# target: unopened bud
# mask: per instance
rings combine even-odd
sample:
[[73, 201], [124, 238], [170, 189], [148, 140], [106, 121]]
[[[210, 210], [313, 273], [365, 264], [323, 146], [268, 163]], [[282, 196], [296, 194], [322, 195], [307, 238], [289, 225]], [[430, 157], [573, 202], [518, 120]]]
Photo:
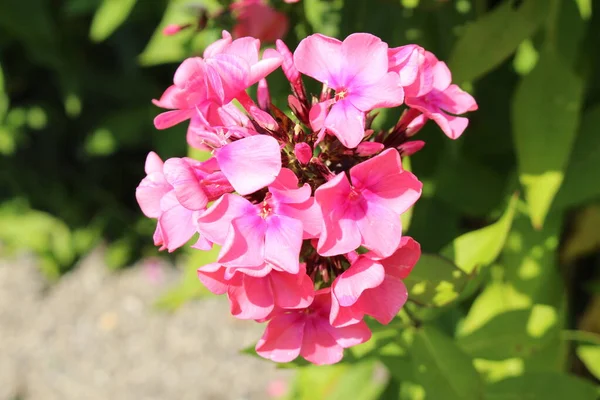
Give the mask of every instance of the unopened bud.
[[259, 107], [263, 110], [269, 110], [270, 108], [271, 100], [268, 85], [266, 79], [262, 78], [264, 79], [259, 80], [257, 90], [257, 98]]
[[176, 34], [188, 26], [184, 26], [176, 24], [169, 24], [162, 30], [162, 34], [165, 36], [172, 36]]
[[416, 140], [417, 141], [412, 141], [406, 142], [401, 145], [397, 148], [401, 156], [410, 156], [421, 150], [424, 147], [425, 143], [424, 141]]
[[362, 157], [366, 157], [374, 155], [378, 153], [382, 150], [383, 150], [384, 146], [382, 143], [374, 142], [362, 142], [357, 146], [356, 150], [356, 154]]
[[294, 153], [298, 161], [303, 165], [307, 165], [310, 161], [312, 157], [313, 153], [311, 146], [304, 142], [300, 142], [302, 143], [297, 143], [294, 148]]

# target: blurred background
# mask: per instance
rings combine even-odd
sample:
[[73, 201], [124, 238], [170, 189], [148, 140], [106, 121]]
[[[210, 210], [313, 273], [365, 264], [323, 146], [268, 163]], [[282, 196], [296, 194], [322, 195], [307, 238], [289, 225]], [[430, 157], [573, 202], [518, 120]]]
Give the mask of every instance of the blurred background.
[[[528, 382], [563, 381], [573, 398], [596, 399], [600, 372], [600, 102], [600, 4], [591, 0], [352, 0], [251, 1], [185, 0], [0, 0], [0, 399], [261, 399], [269, 397], [315, 398], [482, 399], [476, 390], [459, 383], [458, 395], [443, 390], [469, 373], [436, 362], [466, 356], [488, 399], [562, 399], [559, 390], [529, 392], [513, 381], [514, 398], [501, 383], [509, 377], [526, 377]], [[211, 298], [196, 279], [195, 269], [216, 256], [186, 249], [171, 254], [161, 253], [151, 244], [155, 222], [142, 216], [134, 197], [148, 151], [155, 151], [163, 158], [197, 154], [187, 149], [184, 125], [158, 132], [151, 122], [160, 110], [151, 104], [171, 83], [177, 64], [219, 38], [221, 29], [261, 38], [267, 47], [281, 36], [292, 50], [303, 37], [316, 32], [340, 38], [359, 31], [374, 33], [394, 47], [416, 42], [449, 64], [455, 82], [475, 96], [479, 106], [462, 138], [450, 142], [431, 121], [418, 135], [428, 145], [409, 160], [413, 170], [426, 186], [406, 228], [428, 254], [442, 253], [460, 269], [459, 277], [441, 269], [415, 269], [409, 310], [421, 324], [434, 326], [454, 347], [441, 340], [433, 353], [383, 354], [385, 341], [376, 339], [370, 363], [349, 363], [329, 368], [282, 368], [240, 352], [260, 338], [262, 326], [230, 318], [226, 299]], [[280, 70], [268, 77], [273, 101], [282, 108], [286, 107], [287, 84]], [[381, 110], [377, 127], [393, 127], [401, 112]], [[440, 369], [419, 378], [419, 365]], [[369, 388], [357, 393], [351, 384]], [[416, 288], [425, 281], [434, 289]]]

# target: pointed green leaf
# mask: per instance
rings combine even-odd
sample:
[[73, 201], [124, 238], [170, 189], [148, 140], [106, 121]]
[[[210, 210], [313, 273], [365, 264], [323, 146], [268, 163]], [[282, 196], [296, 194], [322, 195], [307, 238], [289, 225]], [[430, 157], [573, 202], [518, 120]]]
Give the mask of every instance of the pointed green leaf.
[[108, 38], [117, 28], [123, 24], [135, 6], [137, 0], [103, 0], [103, 1], [95, 13], [90, 28], [90, 38], [96, 42], [100, 42]]
[[512, 197], [506, 210], [500, 219], [494, 223], [481, 229], [469, 232], [460, 236], [442, 250], [441, 254], [446, 257], [454, 261], [457, 266], [463, 271], [468, 274], [473, 273], [477, 267], [488, 265], [492, 263], [499, 255], [504, 245], [514, 217], [515, 209], [517, 202], [516, 195]]
[[588, 400], [597, 400], [597, 392], [595, 386], [589, 382], [579, 378], [559, 373], [526, 373], [521, 376], [508, 379], [489, 385], [486, 390], [486, 400], [563, 400], [567, 399]]
[[521, 42], [534, 34], [546, 17], [548, 10], [548, 0], [529, 0], [517, 9], [510, 1], [504, 1], [501, 5], [484, 15], [476, 21], [467, 25], [461, 37], [456, 44], [451, 55], [449, 63], [455, 82], [461, 83], [475, 80], [493, 69], [513, 54]]
[[513, 132], [517, 153], [520, 181], [524, 187], [530, 215], [533, 225], [538, 228], [542, 226], [551, 204], [561, 185], [579, 122], [579, 113], [583, 92], [582, 81], [550, 50], [545, 50], [533, 71], [524, 77], [517, 89], [512, 105], [513, 125]]
[[464, 353], [455, 343], [453, 339], [447, 336], [436, 328], [432, 326], [426, 325], [419, 329], [415, 335], [413, 345], [408, 349], [415, 367], [414, 374], [414, 380], [424, 388], [428, 399], [461, 400], [478, 400], [482, 399], [483, 386], [480, 376], [473, 367], [471, 358]]
[[591, 373], [598, 379], [600, 379], [600, 346], [588, 345], [581, 345], [577, 347], [577, 355], [583, 362]]

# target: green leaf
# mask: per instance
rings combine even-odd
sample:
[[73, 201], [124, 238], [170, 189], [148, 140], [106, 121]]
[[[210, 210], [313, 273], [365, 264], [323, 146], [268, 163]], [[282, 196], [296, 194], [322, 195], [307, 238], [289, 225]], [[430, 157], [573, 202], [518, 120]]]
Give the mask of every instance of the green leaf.
[[413, 345], [408, 349], [415, 367], [414, 380], [424, 388], [428, 399], [461, 400], [478, 400], [482, 399], [483, 386], [480, 376], [474, 368], [471, 359], [454, 343], [453, 339], [447, 336], [432, 326], [426, 325], [419, 329], [415, 335]]
[[548, 10], [548, 0], [528, 0], [516, 10], [513, 1], [505, 1], [498, 7], [484, 15], [476, 21], [467, 25], [461, 37], [456, 44], [450, 57], [449, 64], [455, 82], [461, 83], [475, 80], [493, 69], [514, 53], [520, 43], [534, 34], [546, 17]]
[[340, 364], [328, 366], [308, 366], [298, 370], [291, 390], [287, 398], [297, 400], [312, 400], [316, 399], [343, 400], [349, 399], [364, 400], [377, 399], [379, 394], [384, 390], [386, 381], [378, 376], [375, 363], [369, 361], [353, 364]]
[[89, 34], [91, 39], [95, 42], [101, 42], [108, 38], [117, 28], [123, 24], [135, 6], [137, 0], [104, 0], [95, 13], [92, 21]]
[[468, 281], [469, 276], [447, 259], [434, 254], [423, 253], [417, 264], [411, 273], [404, 281], [409, 293], [409, 299], [422, 306], [431, 307], [441, 307], [449, 304], [456, 300]]
[[342, 10], [344, 4], [344, 0], [335, 0], [326, 2], [319, 0], [303, 0], [306, 18], [311, 25], [314, 32], [323, 34], [328, 36], [335, 37], [339, 35], [339, 31], [341, 19], [340, 11]]
[[532, 356], [544, 347], [559, 333], [558, 326], [558, 315], [554, 307], [543, 305], [536, 305], [533, 309], [508, 311], [497, 315], [473, 332], [458, 338], [457, 343], [466, 353], [475, 358], [481, 358], [491, 360], [502, 360], [513, 357], [528, 357]]
[[578, 346], [576, 351], [578, 356], [583, 362], [586, 366], [589, 371], [598, 379], [600, 379], [600, 346], [585, 345]]
[[596, 105], [584, 114], [582, 120], [580, 128], [576, 139], [565, 175], [564, 182], [559, 191], [556, 197], [554, 208], [559, 210], [577, 205], [591, 200], [600, 197], [600, 168], [598, 168], [598, 161], [600, 158], [600, 135], [598, 135], [598, 128], [600, 125], [600, 105]]
[[594, 385], [580, 378], [559, 373], [526, 373], [521, 376], [508, 379], [489, 385], [486, 390], [486, 400], [563, 400], [567, 399], [588, 400], [597, 400], [597, 393]]
[[[582, 81], [550, 50], [545, 50], [533, 71], [524, 78], [518, 87], [512, 104], [513, 132], [517, 153], [520, 182], [524, 187], [530, 215], [533, 225], [539, 229], [543, 224], [552, 202], [561, 185], [577, 129], [583, 92]], [[554, 81], [558, 84], [548, 84]]]
[[452, 260], [463, 271], [467, 274], [472, 274], [477, 268], [491, 264], [499, 255], [504, 245], [514, 217], [515, 209], [517, 202], [517, 196], [513, 195], [506, 210], [500, 219], [494, 223], [481, 229], [466, 233], [458, 237], [441, 251], [442, 255]]

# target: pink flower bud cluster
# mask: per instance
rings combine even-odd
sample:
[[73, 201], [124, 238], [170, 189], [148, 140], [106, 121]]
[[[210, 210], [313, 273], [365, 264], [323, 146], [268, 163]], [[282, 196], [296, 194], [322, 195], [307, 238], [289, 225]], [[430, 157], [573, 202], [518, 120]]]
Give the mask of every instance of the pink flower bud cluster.
[[[364, 320], [365, 314], [386, 325], [394, 318], [408, 298], [403, 282], [420, 257], [420, 246], [414, 239], [402, 235], [401, 217], [421, 196], [422, 185], [416, 176], [402, 168], [401, 157], [421, 150], [423, 141], [407, 141], [431, 118], [449, 137], [456, 138], [463, 132], [469, 120], [455, 115], [478, 108], [473, 98], [451, 83], [451, 75], [445, 64], [416, 44], [391, 49], [377, 37], [364, 33], [352, 34], [343, 41], [316, 34], [302, 40], [294, 54], [281, 42], [259, 55], [259, 40], [247, 36], [235, 40], [225, 31], [223, 38], [207, 48], [202, 57], [187, 58], [175, 72], [174, 83], [155, 104], [168, 110], [155, 118], [155, 125], [160, 130], [190, 119], [187, 140], [191, 147], [212, 152], [212, 157], [203, 163], [189, 158], [171, 158], [163, 162], [154, 152], [147, 156], [146, 175], [135, 192], [144, 215], [158, 220], [153, 242], [171, 252], [199, 234], [193, 248], [207, 250], [216, 244], [221, 247], [217, 262], [198, 268], [198, 278], [212, 293], [227, 294], [234, 317], [268, 323], [264, 334], [256, 346], [257, 354], [278, 362], [288, 362], [300, 356], [315, 364], [331, 364], [342, 360], [343, 349], [368, 341], [372, 334]], [[265, 77], [281, 66], [290, 83], [289, 115], [272, 104]], [[384, 132], [371, 129], [376, 108], [402, 106], [408, 106], [396, 126]], [[321, 93], [314, 97], [305, 91], [304, 75], [324, 83]], [[258, 83], [256, 103], [245, 91]]]

